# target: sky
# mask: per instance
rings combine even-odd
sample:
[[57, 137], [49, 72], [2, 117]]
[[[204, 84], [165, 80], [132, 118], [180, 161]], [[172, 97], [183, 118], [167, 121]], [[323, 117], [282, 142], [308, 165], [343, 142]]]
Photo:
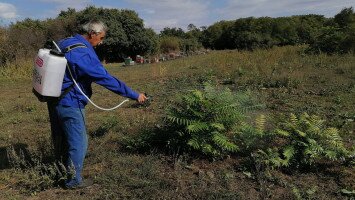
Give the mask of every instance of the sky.
[[70, 8], [74, 8], [79, 11], [90, 5], [97, 7], [123, 9], [135, 10], [144, 21], [145, 27], [154, 29], [158, 34], [164, 27], [187, 29], [188, 24], [194, 24], [196, 27], [209, 26], [221, 20], [234, 20], [239, 18], [252, 17], [277, 17], [310, 14], [318, 14], [327, 17], [333, 17], [344, 8], [355, 7], [355, 0], [0, 0], [0, 25], [5, 26], [12, 22], [15, 22], [27, 18], [44, 20], [44, 19], [57, 17], [60, 11]]

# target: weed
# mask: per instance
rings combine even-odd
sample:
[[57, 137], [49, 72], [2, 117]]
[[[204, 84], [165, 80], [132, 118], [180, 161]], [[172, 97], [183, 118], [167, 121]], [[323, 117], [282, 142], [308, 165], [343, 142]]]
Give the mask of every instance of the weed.
[[166, 115], [167, 129], [170, 138], [167, 142], [172, 149], [180, 148], [184, 151], [189, 151], [193, 150], [204, 154], [208, 156], [216, 157], [221, 156], [228, 152], [237, 152], [238, 146], [231, 141], [231, 133], [234, 127], [241, 123], [245, 117], [244, 113], [256, 107], [248, 93], [243, 93], [233, 94], [229, 89], [219, 89], [208, 84], [206, 84], [204, 91], [196, 90], [186, 95], [182, 96], [181, 100], [174, 105], [168, 110]]
[[17, 147], [13, 145], [6, 148], [8, 161], [11, 167], [16, 171], [17, 177], [16, 184], [20, 187], [26, 191], [23, 192], [34, 194], [39, 191], [42, 191], [60, 183], [64, 181], [68, 175], [66, 169], [62, 163], [47, 162], [47, 160], [50, 155], [46, 155], [49, 153], [48, 148], [43, 148], [44, 146], [40, 144], [40, 148], [37, 150], [38, 154], [30, 152], [23, 146]]
[[89, 133], [92, 137], [100, 137], [106, 134], [109, 130], [113, 128], [118, 124], [118, 120], [117, 117], [113, 116], [111, 116], [104, 120], [103, 120], [102, 124], [95, 130]]
[[301, 200], [305, 199], [309, 200], [310, 199], [315, 199], [314, 197], [318, 190], [317, 186], [313, 186], [307, 189], [303, 189], [299, 188], [296, 186], [292, 184], [291, 187], [292, 192], [294, 196], [297, 200]]
[[265, 149], [266, 145], [264, 144], [263, 148], [259, 149], [255, 155], [257, 163], [261, 161], [265, 166], [296, 168], [308, 166], [312, 166], [319, 160], [337, 161], [352, 160], [353, 152], [349, 151], [345, 148], [337, 129], [324, 126], [324, 120], [319, 119], [319, 117], [306, 114], [301, 115], [299, 118], [291, 114], [290, 118], [284, 123], [273, 131], [270, 132], [269, 139], [274, 146]]

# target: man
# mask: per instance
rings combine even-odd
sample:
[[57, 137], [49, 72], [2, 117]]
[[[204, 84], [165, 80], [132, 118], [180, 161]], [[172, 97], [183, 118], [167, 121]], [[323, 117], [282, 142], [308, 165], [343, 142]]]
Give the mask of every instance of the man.
[[[63, 162], [68, 170], [74, 170], [74, 176], [67, 179], [65, 183], [65, 187], [70, 189], [75, 188], [89, 186], [93, 181], [84, 181], [81, 174], [83, 167], [84, 160], [86, 153], [88, 144], [85, 123], [85, 107], [88, 101], [73, 83], [72, 78], [67, 68], [63, 81], [62, 90], [62, 98], [57, 102], [48, 102], [48, 107], [51, 126], [52, 137], [56, 159]], [[134, 91], [128, 87], [125, 83], [110, 75], [104, 68], [94, 50], [95, 47], [102, 43], [107, 31], [106, 25], [100, 21], [94, 20], [82, 25], [83, 32], [62, 40], [59, 43], [59, 47], [67, 60], [73, 77], [77, 82], [83, 92], [90, 98], [92, 94], [91, 82], [94, 82], [122, 96], [137, 100], [141, 104], [147, 99], [145, 95]]]

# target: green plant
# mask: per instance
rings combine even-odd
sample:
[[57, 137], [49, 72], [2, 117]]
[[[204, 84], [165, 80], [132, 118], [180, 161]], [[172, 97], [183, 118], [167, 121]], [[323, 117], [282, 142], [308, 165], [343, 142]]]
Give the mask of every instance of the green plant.
[[234, 142], [237, 143], [240, 148], [239, 154], [240, 153], [244, 155], [250, 155], [254, 152], [263, 147], [268, 145], [268, 140], [269, 142], [268, 136], [269, 136], [266, 130], [265, 131], [266, 120], [266, 116], [262, 114], [255, 118], [255, 120], [254, 124], [244, 123], [244, 122], [236, 129], [234, 137]]
[[118, 120], [115, 116], [111, 116], [106, 119], [102, 123], [97, 129], [89, 133], [92, 137], [100, 137], [104, 135], [108, 132], [118, 124]]
[[341, 189], [340, 192], [342, 195], [351, 197], [355, 197], [355, 190], [353, 190]]
[[16, 177], [16, 184], [22, 188], [29, 192], [33, 194], [39, 191], [47, 189], [64, 181], [69, 174], [70, 168], [67, 173], [67, 171], [65, 167], [62, 163], [58, 162], [57, 163], [53, 162], [48, 163], [44, 161], [44, 157], [48, 155], [41, 155], [47, 152], [31, 153], [26, 149], [22, 147], [18, 150], [13, 146], [9, 146], [6, 150], [7, 154], [7, 158], [10, 166], [14, 169]]
[[176, 51], [179, 51], [179, 45], [180, 39], [176, 37], [164, 37], [160, 38], [160, 49], [162, 53], [168, 53]]
[[168, 109], [166, 117], [167, 126], [170, 133], [170, 138], [168, 142], [169, 146], [179, 146], [180, 148], [198, 151], [208, 156], [216, 157], [225, 155], [225, 154], [238, 151], [238, 146], [232, 140], [236, 127], [241, 125], [242, 121], [246, 118], [245, 112], [257, 107], [253, 101], [249, 92], [239, 92], [235, 94], [227, 88], [220, 88], [214, 87], [209, 84], [205, 84], [204, 90], [194, 90], [187, 94], [182, 96], [180, 101], [176, 102], [173, 106]]
[[293, 196], [294, 194], [295, 199], [299, 200], [306, 199], [314, 199], [314, 197], [317, 192], [318, 188], [317, 186], [313, 186], [307, 189], [305, 188], [300, 188], [295, 185], [292, 184], [290, 185]]
[[336, 128], [328, 127], [325, 126], [325, 121], [314, 115], [311, 116], [306, 113], [304, 113], [298, 117], [294, 114], [290, 114], [289, 118], [280, 124], [276, 130], [271, 133], [275, 136], [275, 140], [279, 141], [277, 152], [269, 150], [266, 154], [271, 155], [279, 153], [281, 154], [279, 158], [273, 164], [275, 166], [294, 166], [296, 167], [308, 165], [309, 166], [322, 159], [334, 161], [343, 160], [349, 155]]

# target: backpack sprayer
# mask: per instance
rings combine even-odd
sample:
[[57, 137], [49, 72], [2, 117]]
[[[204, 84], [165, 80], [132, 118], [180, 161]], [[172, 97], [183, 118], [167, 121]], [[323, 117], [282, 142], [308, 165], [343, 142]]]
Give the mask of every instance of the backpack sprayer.
[[53, 100], [58, 100], [67, 93], [66, 92], [62, 93], [61, 90], [66, 66], [74, 83], [77, 88], [89, 102], [97, 108], [101, 110], [109, 111], [117, 108], [130, 100], [126, 99], [116, 106], [109, 108], [104, 108], [97, 105], [92, 101], [90, 99], [81, 89], [74, 78], [71, 71], [66, 59], [57, 44], [53, 40], [53, 43], [56, 47], [58, 51], [46, 49], [40, 49], [37, 56], [35, 60], [33, 74], [33, 91], [39, 100], [43, 102]]

